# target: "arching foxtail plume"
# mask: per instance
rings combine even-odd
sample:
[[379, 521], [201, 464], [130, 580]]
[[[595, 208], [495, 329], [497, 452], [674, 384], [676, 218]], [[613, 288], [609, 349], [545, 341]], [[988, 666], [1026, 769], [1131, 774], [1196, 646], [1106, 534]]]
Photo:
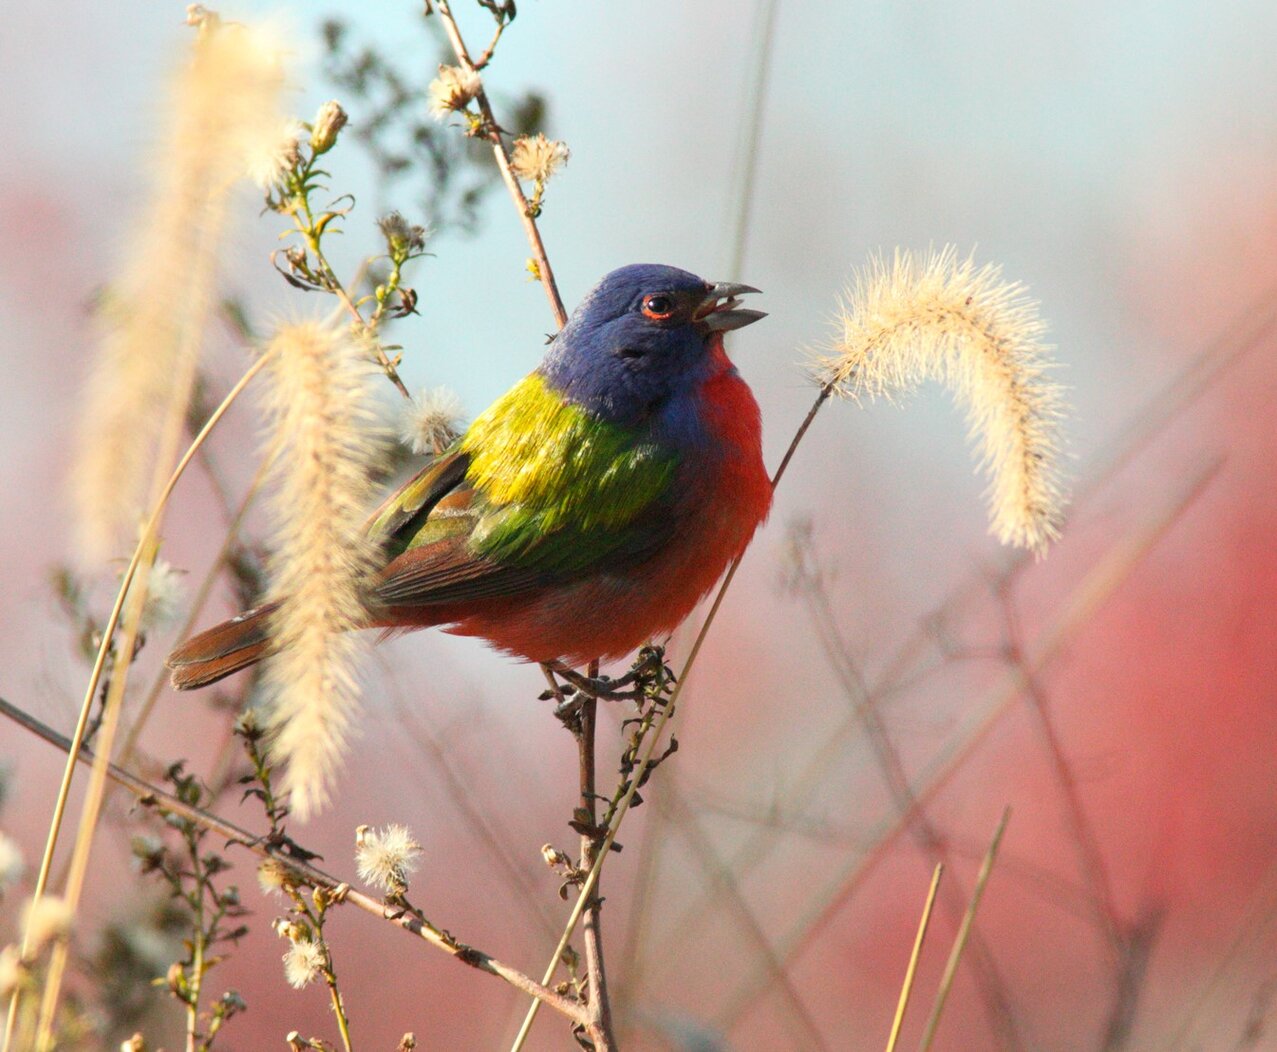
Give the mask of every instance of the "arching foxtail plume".
[[818, 378], [844, 396], [880, 395], [913, 388], [924, 379], [937, 379], [951, 389], [966, 409], [971, 437], [979, 446], [981, 468], [988, 474], [991, 531], [1003, 542], [1041, 552], [1056, 538], [1066, 499], [1061, 481], [1058, 430], [1064, 407], [1061, 389], [1050, 377], [1051, 366], [1041, 341], [1046, 328], [1022, 285], [1002, 282], [1000, 269], [992, 264], [977, 268], [971, 257], [960, 260], [954, 248], [948, 247], [921, 260], [899, 251], [890, 264], [876, 258], [856, 278], [839, 311], [840, 331], [829, 353], [817, 362]]

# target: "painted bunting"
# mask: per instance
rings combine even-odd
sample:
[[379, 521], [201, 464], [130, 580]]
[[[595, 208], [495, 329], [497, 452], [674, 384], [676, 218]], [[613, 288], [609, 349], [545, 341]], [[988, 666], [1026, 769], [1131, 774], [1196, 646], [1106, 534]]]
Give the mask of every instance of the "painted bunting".
[[[677, 626], [745, 548], [768, 513], [773, 492], [762, 460], [760, 414], [755, 398], [724, 352], [724, 334], [766, 316], [740, 306], [739, 295], [759, 291], [741, 284], [712, 283], [669, 265], [632, 265], [611, 272], [592, 290], [551, 344], [542, 363], [478, 417], [459, 440], [389, 498], [369, 522], [384, 565], [370, 583], [366, 626], [393, 629], [444, 626], [448, 632], [476, 636], [523, 659], [578, 665], [617, 658]], [[201, 687], [254, 663], [270, 653], [271, 606], [263, 606], [201, 633], [177, 648], [167, 659], [178, 689]]]

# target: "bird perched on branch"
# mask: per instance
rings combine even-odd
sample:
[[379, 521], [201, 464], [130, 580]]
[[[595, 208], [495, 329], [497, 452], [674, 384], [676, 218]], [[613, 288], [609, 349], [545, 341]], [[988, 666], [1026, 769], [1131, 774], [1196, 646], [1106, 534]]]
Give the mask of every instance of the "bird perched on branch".
[[[395, 630], [444, 625], [452, 633], [481, 637], [504, 651], [534, 661], [579, 666], [595, 659], [614, 659], [678, 625], [744, 549], [769, 511], [773, 491], [761, 457], [760, 414], [754, 396], [724, 352], [724, 334], [766, 316], [740, 306], [739, 296], [759, 291], [744, 285], [710, 282], [670, 266], [633, 265], [611, 272], [594, 288], [555, 338], [543, 362], [477, 418], [459, 440], [388, 499], [369, 522], [382, 566], [367, 586], [365, 626]], [[167, 658], [178, 689], [200, 688], [258, 661], [272, 652], [272, 604], [239, 615], [188, 640]]]

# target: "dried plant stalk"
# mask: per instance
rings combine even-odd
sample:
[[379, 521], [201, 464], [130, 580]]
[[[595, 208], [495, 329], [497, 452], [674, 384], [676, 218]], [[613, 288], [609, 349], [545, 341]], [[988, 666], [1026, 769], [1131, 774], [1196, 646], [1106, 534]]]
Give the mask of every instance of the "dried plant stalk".
[[338, 329], [307, 321], [282, 327], [270, 344], [275, 355], [269, 399], [271, 457], [276, 465], [274, 507], [277, 525], [271, 568], [270, 600], [279, 604], [271, 622], [277, 653], [269, 659], [266, 672], [276, 757], [286, 762], [285, 787], [291, 790], [293, 811], [303, 819], [323, 806], [357, 707], [357, 690], [354, 666], [361, 644], [349, 630], [360, 625], [364, 617], [363, 588], [375, 554], [362, 529], [370, 491], [370, 463], [383, 447], [374, 426], [376, 369], [367, 350]]
[[1049, 376], [1051, 366], [1041, 341], [1045, 327], [1022, 285], [1002, 282], [1000, 268], [989, 264], [978, 268], [971, 257], [960, 260], [954, 248], [948, 247], [919, 261], [907, 252], [897, 252], [891, 264], [876, 258], [856, 278], [838, 313], [841, 329], [830, 354], [818, 360], [818, 379], [844, 396], [877, 395], [911, 390], [924, 379], [937, 379], [950, 388], [965, 407], [972, 439], [978, 442], [981, 467], [990, 478], [988, 494], [992, 532], [1003, 542], [1042, 552], [1058, 535], [1065, 499], [1060, 477], [1058, 427], [1064, 408], [1061, 389]]
[[267, 35], [248, 27], [206, 24], [195, 46], [193, 60], [178, 76], [164, 132], [157, 145], [155, 192], [132, 228], [136, 234], [119, 279], [112, 285], [104, 315], [107, 327], [89, 383], [71, 481], [79, 548], [86, 559], [96, 562], [110, 556], [137, 530], [175, 379], [189, 374], [211, 301], [216, 251], [224, 229], [228, 191], [237, 179], [257, 169], [278, 149], [283, 120], [280, 99], [285, 80], [280, 52]]

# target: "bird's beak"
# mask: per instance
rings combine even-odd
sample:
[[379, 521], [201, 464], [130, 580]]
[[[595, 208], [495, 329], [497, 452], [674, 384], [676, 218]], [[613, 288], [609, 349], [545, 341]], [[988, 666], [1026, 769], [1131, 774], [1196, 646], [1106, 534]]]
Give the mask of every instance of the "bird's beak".
[[758, 310], [740, 308], [739, 296], [751, 293], [760, 293], [758, 289], [742, 284], [721, 282], [710, 285], [705, 297], [694, 313], [693, 323], [705, 334], [735, 330], [766, 317], [766, 313]]

